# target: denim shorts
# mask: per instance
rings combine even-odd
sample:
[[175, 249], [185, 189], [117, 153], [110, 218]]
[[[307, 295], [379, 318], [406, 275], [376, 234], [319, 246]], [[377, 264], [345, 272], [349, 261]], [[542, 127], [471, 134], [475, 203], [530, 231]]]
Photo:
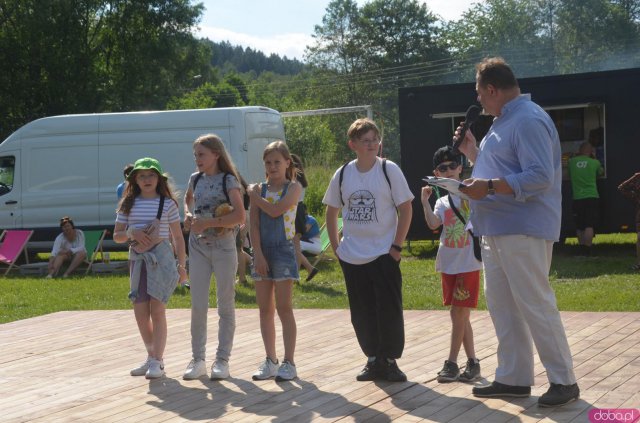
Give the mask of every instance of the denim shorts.
[[262, 251], [269, 267], [268, 275], [264, 277], [256, 274], [254, 266], [252, 264], [252, 278], [257, 281], [262, 280], [284, 281], [287, 280], [299, 280], [298, 264], [296, 259], [295, 248], [292, 240], [287, 240], [275, 245], [269, 246], [262, 246]]

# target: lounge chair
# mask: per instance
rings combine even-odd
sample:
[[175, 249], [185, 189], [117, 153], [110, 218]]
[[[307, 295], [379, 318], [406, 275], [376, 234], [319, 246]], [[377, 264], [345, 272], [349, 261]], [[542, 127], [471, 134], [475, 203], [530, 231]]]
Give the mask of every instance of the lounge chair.
[[33, 234], [33, 230], [4, 230], [0, 236], [2, 243], [0, 246], [0, 263], [8, 266], [4, 273], [5, 277], [12, 268], [19, 269], [15, 264], [21, 253], [24, 251], [26, 261], [28, 264], [28, 252], [26, 246], [29, 240]]
[[[326, 250], [331, 246], [328, 233], [326, 226], [326, 223], [322, 225], [320, 232], [321, 244], [322, 245], [321, 252], [316, 257], [316, 259], [312, 265], [314, 268], [325, 256]], [[337, 221], [338, 227], [338, 235], [340, 236], [342, 232], [343, 224], [343, 220], [340, 216]]]

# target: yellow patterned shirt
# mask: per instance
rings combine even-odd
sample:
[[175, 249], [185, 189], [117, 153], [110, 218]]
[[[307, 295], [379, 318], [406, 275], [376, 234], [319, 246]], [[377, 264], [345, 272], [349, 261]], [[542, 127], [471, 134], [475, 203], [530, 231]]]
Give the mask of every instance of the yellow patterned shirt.
[[[297, 204], [295, 204], [283, 214], [284, 226], [286, 239], [290, 240], [294, 238], [295, 234], [295, 219], [297, 208]], [[266, 191], [265, 198], [269, 203], [274, 204], [278, 202], [281, 198], [282, 194], [282, 189], [277, 192]]]

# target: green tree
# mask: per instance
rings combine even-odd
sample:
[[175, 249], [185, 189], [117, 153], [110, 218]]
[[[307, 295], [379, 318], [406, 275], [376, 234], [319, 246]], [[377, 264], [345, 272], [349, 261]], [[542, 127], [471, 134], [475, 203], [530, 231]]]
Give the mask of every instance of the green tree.
[[226, 82], [222, 82], [216, 85], [209, 83], [205, 83], [194, 90], [183, 95], [183, 96], [171, 98], [166, 105], [167, 109], [196, 109], [220, 107], [233, 107], [245, 105], [240, 94], [236, 88]]
[[105, 86], [106, 99], [103, 106], [108, 110], [162, 109], [168, 100], [176, 90], [190, 86], [194, 75], [201, 74], [202, 66], [210, 56], [210, 50], [193, 38], [190, 31], [196, 25], [203, 10], [202, 3], [192, 6], [189, 0], [150, 0], [142, 1], [115, 0], [102, 3], [104, 7], [99, 11], [104, 22], [104, 27], [100, 34], [99, 42], [103, 52], [99, 66], [102, 82]]
[[640, 58], [640, 35], [638, 29], [638, 23], [633, 20], [633, 8], [626, 9], [617, 2], [602, 0], [562, 0], [559, 5], [557, 12], [558, 27], [557, 32], [556, 49], [559, 62], [559, 69], [561, 73], [578, 72], [617, 68], [638, 65]]
[[488, 0], [482, 3], [476, 3], [464, 13], [462, 19], [447, 24], [445, 32], [448, 47], [459, 60], [452, 65], [460, 71], [457, 76], [460, 81], [474, 80], [473, 64], [488, 55], [502, 55], [512, 64], [520, 76], [543, 74], [553, 69], [553, 50], [545, 31], [546, 20], [539, 2], [535, 0]]
[[439, 34], [437, 18], [427, 8], [426, 4], [413, 0], [373, 0], [363, 6], [361, 13], [360, 28], [362, 43], [366, 53], [368, 68], [379, 67], [399, 66], [440, 59], [446, 56], [446, 52], [438, 45], [437, 41]]
[[193, 85], [193, 75], [210, 75], [210, 50], [191, 35], [191, 30], [198, 20], [204, 7], [200, 4], [191, 5], [189, 0], [0, 0], [0, 134], [3, 138], [18, 127], [36, 118], [58, 114], [151, 109], [163, 109], [166, 102], [173, 94]]

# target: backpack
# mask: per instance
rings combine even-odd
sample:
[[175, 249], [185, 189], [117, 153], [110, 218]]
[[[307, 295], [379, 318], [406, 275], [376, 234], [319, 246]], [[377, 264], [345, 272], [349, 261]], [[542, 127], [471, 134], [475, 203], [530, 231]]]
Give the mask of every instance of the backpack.
[[[227, 203], [231, 204], [226, 185], [227, 176], [231, 175], [230, 171], [225, 173], [222, 180], [222, 184], [223, 192], [226, 198]], [[243, 204], [245, 210], [249, 209], [250, 198], [246, 191], [246, 187], [244, 185], [243, 187], [245, 190], [243, 197]], [[194, 193], [198, 182], [202, 176], [204, 172], [199, 172], [196, 176], [193, 182], [193, 189]]]
[[[477, 260], [482, 262], [481, 249], [479, 237], [475, 236], [469, 228], [468, 232], [472, 236], [473, 244], [474, 255]], [[461, 222], [466, 226], [466, 222], [462, 215], [458, 210], [454, 204], [451, 194], [448, 194], [448, 200], [451, 208]]]
[[[341, 203], [344, 207], [345, 204], [343, 200], [342, 191], [342, 186], [343, 176], [345, 168], [348, 163], [345, 163], [339, 170], [339, 191]], [[386, 164], [386, 159], [382, 159], [382, 166], [383, 172], [389, 186], [389, 187], [391, 191], [391, 183], [387, 173]]]

